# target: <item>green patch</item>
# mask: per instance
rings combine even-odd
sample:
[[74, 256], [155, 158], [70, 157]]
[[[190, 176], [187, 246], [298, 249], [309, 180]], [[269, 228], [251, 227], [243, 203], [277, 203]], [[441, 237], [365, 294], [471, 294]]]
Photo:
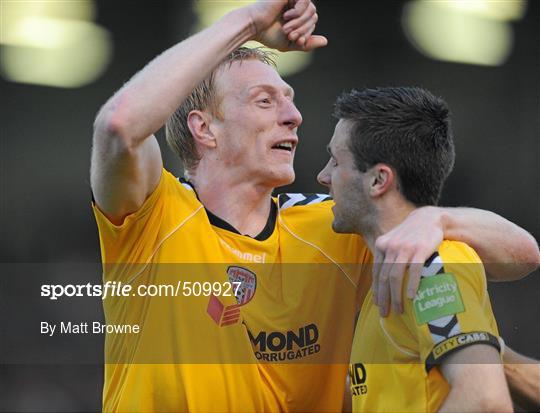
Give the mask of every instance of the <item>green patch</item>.
[[458, 284], [453, 274], [447, 273], [426, 277], [422, 279], [416, 296], [413, 301], [414, 308], [417, 324], [421, 325], [445, 316], [460, 313], [465, 310]]

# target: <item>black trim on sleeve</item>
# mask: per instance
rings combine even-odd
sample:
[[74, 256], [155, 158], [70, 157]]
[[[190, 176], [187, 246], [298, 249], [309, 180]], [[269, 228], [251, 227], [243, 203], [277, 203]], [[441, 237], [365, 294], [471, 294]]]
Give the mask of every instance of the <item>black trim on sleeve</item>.
[[498, 339], [490, 333], [482, 331], [471, 332], [458, 334], [448, 338], [434, 346], [433, 350], [429, 354], [425, 363], [426, 372], [428, 372], [434, 367], [441, 364], [444, 359], [449, 355], [468, 346], [478, 344], [485, 344], [493, 346], [500, 352], [501, 348]]

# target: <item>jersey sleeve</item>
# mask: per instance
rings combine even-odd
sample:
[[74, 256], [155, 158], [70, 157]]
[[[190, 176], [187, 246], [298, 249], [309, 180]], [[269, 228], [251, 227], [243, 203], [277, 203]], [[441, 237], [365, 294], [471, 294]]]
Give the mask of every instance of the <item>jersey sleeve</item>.
[[183, 219], [195, 210], [199, 204], [193, 190], [186, 184], [182, 184], [170, 173], [163, 168], [158, 186], [137, 211], [127, 216], [121, 225], [114, 225], [103, 213], [94, 202], [92, 206], [98, 227], [102, 259], [103, 264], [146, 263], [151, 257], [158, 245], [171, 230]]
[[483, 265], [474, 250], [462, 243], [445, 241], [424, 267], [421, 282], [416, 297], [412, 300], [406, 300], [406, 307], [404, 317], [409, 330], [417, 337], [419, 355], [427, 370], [442, 363], [447, 356], [465, 347], [476, 344], [487, 344], [500, 350], [497, 325], [491, 308]]

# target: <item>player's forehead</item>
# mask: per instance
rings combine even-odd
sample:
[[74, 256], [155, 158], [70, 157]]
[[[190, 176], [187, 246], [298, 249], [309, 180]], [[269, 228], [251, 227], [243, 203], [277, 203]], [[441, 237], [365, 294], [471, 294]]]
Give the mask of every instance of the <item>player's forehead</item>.
[[260, 89], [267, 89], [281, 91], [287, 95], [294, 95], [293, 88], [284, 81], [273, 67], [256, 59], [249, 59], [241, 61], [236, 61], [231, 64], [226, 64], [217, 74], [216, 79], [216, 83], [219, 90], [225, 96], [229, 94], [240, 96], [248, 95], [255, 92]]
[[328, 150], [333, 155], [346, 155], [349, 151], [348, 146], [350, 137], [350, 133], [353, 125], [352, 121], [345, 119], [339, 119], [335, 127], [333, 135], [328, 146]]

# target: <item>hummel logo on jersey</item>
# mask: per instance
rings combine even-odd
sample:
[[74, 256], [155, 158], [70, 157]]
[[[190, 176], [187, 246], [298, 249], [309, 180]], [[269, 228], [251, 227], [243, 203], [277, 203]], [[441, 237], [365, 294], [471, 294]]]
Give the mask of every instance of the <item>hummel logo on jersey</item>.
[[266, 253], [258, 254], [253, 253], [249, 252], [244, 252], [232, 247], [220, 238], [219, 241], [224, 246], [236, 256], [240, 259], [244, 261], [258, 263], [266, 263]]

